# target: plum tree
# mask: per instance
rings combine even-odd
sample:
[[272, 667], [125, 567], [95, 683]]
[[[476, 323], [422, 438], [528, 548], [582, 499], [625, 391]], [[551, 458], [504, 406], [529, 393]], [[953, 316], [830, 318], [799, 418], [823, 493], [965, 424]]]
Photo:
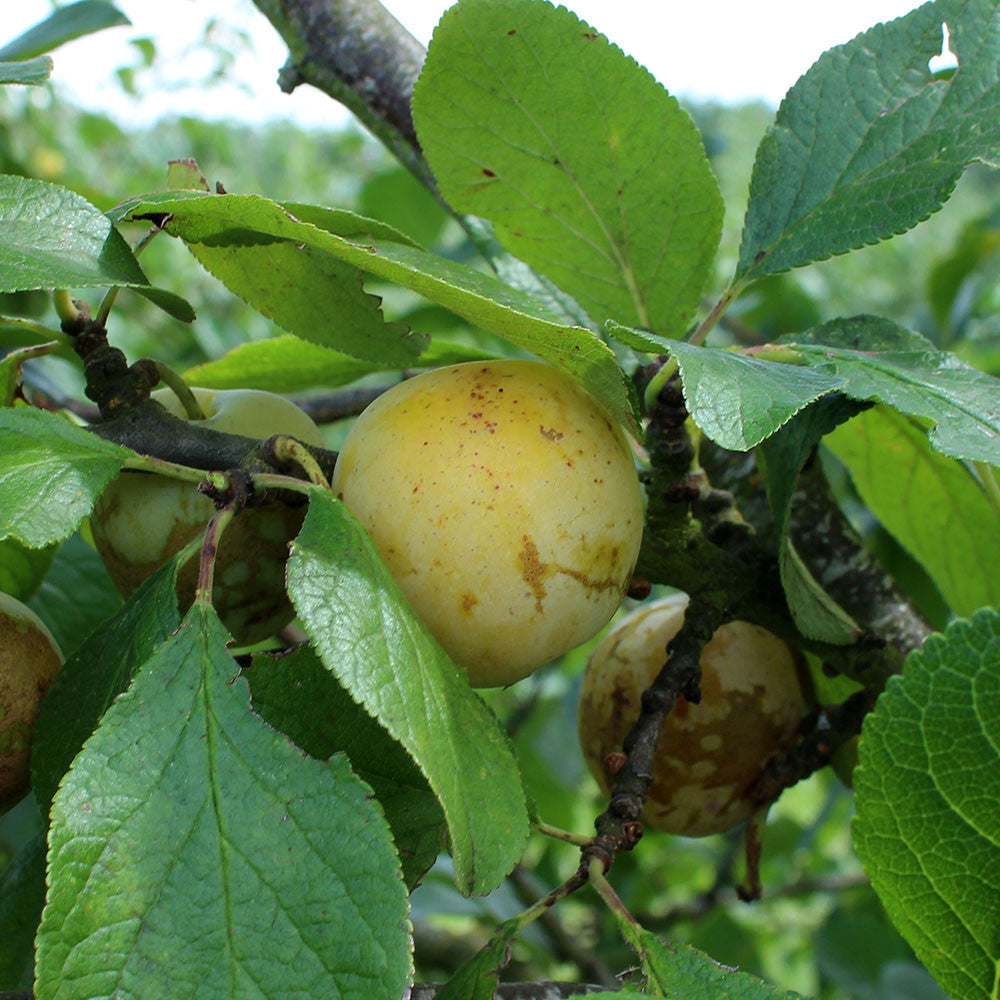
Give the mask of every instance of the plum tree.
[[[642, 819], [649, 827], [692, 837], [722, 832], [747, 819], [759, 804], [747, 793], [771, 756], [792, 743], [810, 704], [809, 686], [800, 655], [781, 639], [757, 625], [736, 619], [721, 626], [707, 643], [700, 658], [702, 701], [692, 705], [681, 697], [665, 721], [656, 754], [653, 783]], [[633, 611], [605, 635], [590, 658], [584, 676], [578, 715], [579, 738], [587, 765], [606, 794], [613, 783], [604, 762], [610, 753], [621, 750], [625, 736], [639, 714], [642, 691], [649, 686], [666, 660], [668, 644], [680, 630], [688, 602], [687, 594], [676, 592]]]
[[[211, 500], [197, 492], [191, 484], [153, 474], [126, 471], [108, 486], [95, 507], [91, 522], [95, 544], [118, 590], [127, 598], [153, 572], [203, 530], [213, 511]], [[217, 557], [213, 602], [225, 626], [239, 643], [253, 643], [268, 637], [295, 617], [284, 588], [284, 570], [289, 543], [301, 526], [305, 510], [280, 503], [242, 510], [223, 534]], [[309, 445], [324, 446], [323, 434], [303, 410], [282, 396], [258, 390], [215, 390], [194, 387], [193, 392], [206, 417], [197, 423], [218, 431], [262, 439], [285, 433]], [[197, 562], [191, 561], [179, 572], [178, 593], [182, 608], [191, 603], [197, 581]], [[177, 416], [185, 415], [177, 396], [167, 388], [152, 392], [152, 397]]]
[[406, 597], [453, 660], [465, 668], [474, 687], [510, 684], [594, 635], [613, 615], [626, 591], [638, 553], [643, 521], [642, 497], [629, 444], [602, 406], [565, 374], [538, 361], [508, 360], [461, 364], [432, 371], [401, 383], [374, 401], [357, 420], [343, 446], [334, 475], [333, 488], [366, 528]]
[[63, 661], [58, 645], [42, 622], [34, 612], [12, 596], [0, 592], [0, 814], [25, 796], [30, 784], [30, 753], [32, 729], [43, 697]]

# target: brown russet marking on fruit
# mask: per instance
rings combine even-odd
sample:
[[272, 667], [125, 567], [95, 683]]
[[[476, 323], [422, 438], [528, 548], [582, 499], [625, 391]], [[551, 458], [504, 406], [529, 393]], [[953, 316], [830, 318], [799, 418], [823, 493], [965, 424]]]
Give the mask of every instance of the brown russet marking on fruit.
[[564, 436], [563, 433], [553, 428], [546, 429], [544, 426], [540, 426], [539, 430], [542, 436], [549, 440], [554, 442], [559, 440]]
[[543, 581], [544, 577], [550, 574], [547, 565], [541, 562], [537, 546], [528, 535], [522, 535], [523, 546], [518, 554], [518, 558], [521, 565], [521, 576], [528, 585], [535, 597], [535, 606], [538, 613], [543, 612], [543, 602], [547, 594]]
[[479, 603], [478, 599], [475, 595], [468, 593], [464, 593], [462, 596], [462, 607], [465, 612], [469, 612], [473, 607]]

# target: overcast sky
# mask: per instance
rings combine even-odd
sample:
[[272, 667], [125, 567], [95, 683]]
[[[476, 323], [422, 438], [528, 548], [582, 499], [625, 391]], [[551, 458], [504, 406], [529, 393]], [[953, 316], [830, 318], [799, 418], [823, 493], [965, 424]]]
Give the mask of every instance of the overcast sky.
[[[127, 121], [150, 121], [166, 113], [183, 112], [258, 120], [264, 117], [290, 117], [304, 124], [334, 124], [346, 120], [346, 113], [306, 86], [289, 96], [281, 94], [273, 82], [286, 54], [279, 37], [249, 0], [115, 0], [134, 23], [71, 43], [56, 53], [55, 82], [84, 105], [112, 113]], [[575, 0], [566, 5], [643, 64], [675, 95], [732, 102], [759, 97], [774, 104], [825, 48], [844, 41], [878, 21], [899, 16], [918, 5], [910, 0], [843, 0], [822, 4], [801, 0], [683, 0]], [[208, 72], [214, 64], [198, 43], [210, 18], [218, 22], [217, 37], [224, 42], [228, 30], [247, 32], [253, 39], [253, 51], [242, 55], [227, 73], [233, 83], [214, 95], [212, 107], [205, 107], [204, 91], [180, 85]], [[153, 38], [160, 54], [158, 65], [163, 75], [152, 92], [139, 101], [127, 99], [113, 81], [113, 69], [138, 61], [131, 40]], [[437, 0], [384, 0], [386, 6], [425, 44], [447, 3]], [[0, 0], [5, 7], [0, 27], [2, 43], [45, 16], [51, 8], [50, 0]]]

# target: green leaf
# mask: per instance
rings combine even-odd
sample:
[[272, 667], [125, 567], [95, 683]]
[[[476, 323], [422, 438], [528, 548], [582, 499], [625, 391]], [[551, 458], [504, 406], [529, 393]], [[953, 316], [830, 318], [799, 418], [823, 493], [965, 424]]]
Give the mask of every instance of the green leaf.
[[34, 963], [34, 939], [45, 898], [45, 874], [46, 842], [44, 834], [39, 834], [25, 845], [11, 863], [0, 872], [0, 990], [28, 989], [32, 986]]
[[45, 356], [58, 346], [53, 340], [42, 344], [22, 347], [9, 351], [0, 361], [0, 407], [9, 407], [13, 405], [19, 387], [21, 383], [21, 367], [24, 362], [33, 358]]
[[287, 655], [256, 654], [246, 675], [250, 685], [253, 708], [263, 719], [316, 759], [325, 759], [340, 751], [347, 754], [353, 771], [372, 788], [390, 826], [400, 858], [405, 884], [412, 889], [434, 862], [442, 847], [445, 817], [422, 775], [403, 748], [359, 706], [324, 666], [311, 646], [303, 645]]
[[58, 550], [58, 546], [54, 545], [43, 548], [29, 548], [12, 539], [7, 539], [0, 543], [0, 592], [8, 594], [23, 602], [28, 600], [36, 591], [47, 573]]
[[[118, 208], [116, 217], [168, 219], [166, 230], [192, 242], [232, 244], [259, 241], [262, 248], [283, 240], [298, 254], [329, 254], [356, 267], [403, 286], [443, 306], [472, 323], [501, 336], [563, 370], [583, 384], [620, 422], [639, 434], [637, 402], [633, 388], [608, 346], [589, 329], [566, 325], [537, 300], [476, 269], [434, 255], [408, 244], [357, 233], [364, 220], [351, 214], [296, 205], [281, 206], [261, 198], [176, 192], [143, 197]], [[398, 344], [369, 341], [373, 331], [366, 328], [361, 347], [344, 343], [335, 325], [323, 345], [356, 355], [361, 351], [381, 362], [391, 357]], [[351, 239], [330, 231], [333, 226], [349, 231]], [[315, 332], [305, 331], [304, 338], [317, 341]], [[312, 224], [313, 218], [328, 228]], [[298, 213], [294, 218], [287, 213], [293, 209]], [[413, 353], [420, 354], [422, 341]], [[330, 314], [323, 320], [329, 328]]]
[[35, 549], [66, 538], [90, 512], [99, 495], [119, 471], [130, 452], [74, 425], [64, 418], [40, 409], [17, 407], [0, 410], [0, 538], [13, 537]]
[[142, 296], [172, 317], [182, 322], [191, 323], [196, 319], [196, 312], [189, 302], [182, 297], [168, 290], [152, 286], [137, 286], [132, 289], [138, 294]]
[[363, 529], [343, 506], [325, 493], [313, 493], [305, 523], [293, 546], [288, 566], [288, 589], [295, 607], [322, 660], [347, 691], [410, 753], [439, 799], [447, 819], [458, 887], [467, 894], [486, 892], [496, 887], [519, 859], [528, 831], [528, 819], [519, 771], [509, 742], [498, 721], [468, 684], [466, 676], [446, 656], [407, 604]]
[[908, 659], [903, 674], [892, 679], [865, 724], [860, 745], [860, 762], [853, 775], [857, 812], [853, 827], [856, 850], [892, 921], [942, 987], [955, 1000], [977, 1000], [995, 996], [1000, 967], [1000, 813], [995, 806], [1000, 797], [1000, 619], [996, 610], [981, 610], [970, 619], [953, 622], [942, 635], [934, 635]]
[[21, 60], [41, 55], [79, 37], [113, 26], [130, 24], [129, 19], [110, 3], [100, 0], [80, 0], [55, 10], [45, 19], [0, 49], [0, 60], [16, 59]]
[[495, 936], [478, 952], [455, 972], [444, 986], [437, 992], [435, 1000], [494, 1000], [497, 990], [499, 973], [508, 961], [512, 938], [501, 933]]
[[880, 401], [906, 414], [932, 421], [930, 439], [934, 448], [953, 457], [1000, 464], [1000, 380], [967, 365], [954, 355], [938, 350], [928, 339], [881, 317], [859, 316], [829, 322], [787, 342], [803, 358], [803, 362], [841, 380], [840, 390], [855, 399]]
[[0, 293], [27, 289], [61, 287], [89, 287], [107, 285], [149, 285], [147, 280], [127, 243], [103, 213], [83, 197], [58, 185], [24, 177], [0, 175]]
[[28, 603], [44, 622], [56, 640], [64, 656], [70, 657], [97, 626], [121, 608], [122, 600], [107, 571], [94, 548], [76, 532], [60, 546], [49, 570], [34, 596]]
[[[880, 24], [823, 54], [787, 94], [757, 153], [736, 276], [739, 280], [771, 274], [870, 244], [907, 230], [933, 213], [947, 200], [965, 166], [978, 158], [993, 163], [1000, 148], [1000, 124], [994, 110], [1000, 91], [995, 69], [1000, 53], [997, 6], [987, 0], [937, 0], [887, 24]], [[940, 52], [944, 21], [960, 68], [948, 80], [934, 76], [927, 63]]]
[[613, 323], [608, 329], [617, 339], [639, 350], [670, 353], [676, 360], [681, 372], [687, 409], [697, 425], [707, 436], [724, 448], [740, 451], [749, 450], [770, 436], [810, 403], [839, 386], [842, 380], [809, 368], [751, 357], [720, 348], [704, 347], [653, 336], [645, 331], [629, 330]]
[[40, 85], [47, 82], [51, 74], [53, 67], [52, 59], [46, 55], [29, 60], [21, 61], [0, 61], [0, 84], [29, 85]]
[[369, 790], [351, 771], [341, 754], [324, 763], [308, 758], [249, 711], [247, 686], [225, 648], [228, 637], [212, 610], [195, 603], [179, 629], [142, 668], [129, 691], [117, 699], [63, 781], [53, 804], [48, 874], [50, 886], [38, 938], [36, 993], [52, 1000], [82, 1000], [111, 994], [150, 997], [166, 993], [177, 999], [214, 996], [268, 998], [334, 996], [348, 1000], [401, 996], [408, 985], [411, 959], [406, 897], [389, 833]]
[[413, 114], [420, 141], [443, 195], [454, 209], [491, 219], [500, 244], [572, 295], [598, 323], [610, 318], [676, 337], [685, 330], [703, 291], [721, 234], [722, 200], [698, 132], [689, 116], [648, 72], [568, 10], [532, 0], [464, 0], [446, 12], [435, 30], [413, 98]]
[[645, 929], [637, 933], [641, 946], [640, 957], [648, 982], [646, 995], [683, 998], [687, 1000], [803, 1000], [801, 994], [776, 988], [752, 975], [721, 964], [687, 944], [668, 943]]
[[775, 520], [775, 528], [779, 541], [779, 568], [790, 611], [797, 626], [804, 636], [834, 644], [854, 643], [862, 631], [855, 621], [827, 594], [802, 561], [788, 535], [788, 522], [793, 494], [798, 475], [816, 445], [824, 435], [858, 412], [858, 404], [838, 394], [825, 397], [813, 404], [794, 421], [786, 425], [761, 445], [756, 453]]
[[824, 442], [848, 468], [860, 497], [898, 542], [924, 566], [955, 613], [966, 616], [982, 607], [1000, 605], [1000, 516], [966, 466], [931, 450], [925, 430], [906, 417], [878, 406], [837, 429]]
[[177, 627], [180, 621], [177, 605], [176, 584], [178, 567], [176, 560], [170, 560], [139, 587], [126, 604], [113, 616], [96, 628], [67, 659], [42, 703], [34, 729], [32, 755], [32, 784], [42, 812], [47, 812], [60, 782], [78, 753], [116, 697], [127, 689], [137, 671]]
[[[291, 335], [282, 335], [270, 339], [242, 344], [221, 357], [187, 370], [183, 376], [192, 385], [216, 388], [255, 388], [281, 393], [294, 393], [313, 386], [335, 387], [347, 384], [374, 372], [386, 370], [399, 370], [392, 365], [363, 361], [329, 348], [307, 342]], [[407, 367], [414, 368], [439, 366], [493, 357], [488, 353], [460, 346], [432, 342], [426, 350]]]

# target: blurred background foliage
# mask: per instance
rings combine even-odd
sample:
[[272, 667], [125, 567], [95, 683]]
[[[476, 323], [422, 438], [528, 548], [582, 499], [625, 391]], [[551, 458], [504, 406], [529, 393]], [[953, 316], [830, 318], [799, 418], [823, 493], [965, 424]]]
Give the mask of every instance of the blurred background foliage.
[[[737, 899], [741, 850], [739, 835], [690, 840], [649, 832], [634, 853], [618, 858], [611, 876], [617, 891], [643, 923], [666, 937], [692, 942], [720, 961], [760, 974], [773, 984], [825, 1000], [932, 1000], [943, 996], [884, 916], [850, 847], [851, 793], [828, 770], [786, 793], [772, 811], [763, 860], [764, 900], [749, 905]], [[0, 170], [64, 184], [106, 210], [132, 195], [164, 188], [167, 160], [194, 156], [210, 183], [220, 182], [229, 191], [347, 208], [389, 221], [441, 255], [473, 260], [474, 250], [437, 202], [360, 129], [306, 130], [281, 121], [252, 126], [206, 117], [167, 118], [136, 129], [78, 107], [49, 88], [0, 88]], [[890, 316], [989, 372], [1000, 373], [1000, 180], [983, 169], [971, 169], [945, 210], [903, 237], [756, 284], [735, 304], [717, 333], [718, 342], [761, 343], [838, 316], [869, 312]], [[518, 744], [528, 787], [547, 823], [586, 834], [604, 805], [576, 747], [577, 688], [591, 643], [507, 691], [484, 692]], [[182, 370], [250, 341], [281, 333], [204, 272], [177, 241], [160, 238], [143, 253], [142, 263], [151, 281], [186, 297], [199, 314], [191, 326], [172, 319], [138, 296], [123, 292], [112, 316], [111, 337], [132, 359], [151, 354]], [[485, 942], [497, 924], [569, 876], [579, 861], [570, 845], [535, 836], [509, 883], [483, 899], [464, 899], [455, 891], [444, 855], [412, 897], [418, 980], [441, 980]], [[634, 963], [606, 910], [587, 889], [562, 904], [516, 943], [506, 978], [606, 981]], [[722, 291], [735, 264], [754, 151], [774, 112], [764, 105], [690, 107], [700, 128], [727, 206], [715, 288]], [[118, 601], [90, 549], [76, 538], [60, 552], [36, 602], [63, 602], [73, 635], [84, 636]], [[451, 315], [396, 287], [370, 286], [384, 297], [385, 311], [445, 340], [510, 351]], [[848, 514], [912, 591], [930, 586], [852, 494], [849, 480], [827, 462]], [[235, 51], [250, 41], [213, 21], [205, 35], [206, 69], [200, 81], [207, 109]], [[127, 95], [165, 82], [154, 39], [140, 39], [133, 44], [134, 61], [117, 69], [118, 84]], [[82, 398], [81, 374], [68, 363], [46, 358], [25, 371], [36, 387], [56, 397]], [[38, 827], [40, 820], [30, 799], [0, 820], [0, 868]], [[0, 313], [56, 325], [49, 296], [41, 292], [0, 296]], [[0, 349], [16, 344], [16, 336], [0, 322]], [[96, 306], [99, 294], [92, 290], [81, 294]]]

